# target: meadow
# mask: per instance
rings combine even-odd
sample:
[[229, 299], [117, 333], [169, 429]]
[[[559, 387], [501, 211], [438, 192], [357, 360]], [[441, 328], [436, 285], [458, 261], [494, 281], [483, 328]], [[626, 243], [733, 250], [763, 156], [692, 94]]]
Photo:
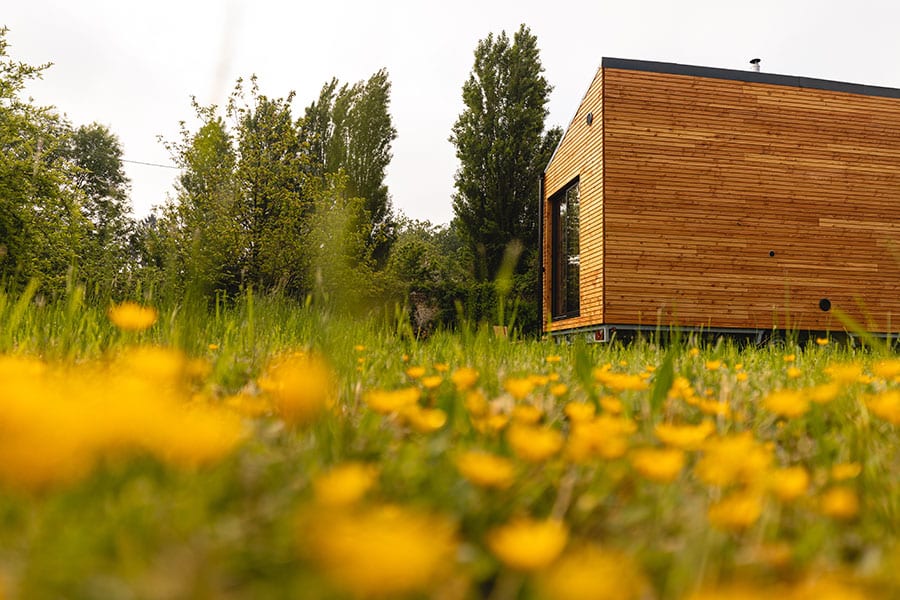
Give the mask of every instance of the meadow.
[[818, 338], [801, 343], [791, 337], [760, 347], [719, 339], [645, 339], [602, 345], [502, 338], [475, 324], [418, 339], [402, 312], [387, 321], [354, 321], [280, 299], [249, 296], [210, 307], [88, 306], [77, 289], [58, 302], [42, 302], [33, 287], [20, 296], [0, 296], [0, 598], [390, 598], [597, 599], [888, 598], [900, 596], [900, 488], [900, 360], [885, 344]]

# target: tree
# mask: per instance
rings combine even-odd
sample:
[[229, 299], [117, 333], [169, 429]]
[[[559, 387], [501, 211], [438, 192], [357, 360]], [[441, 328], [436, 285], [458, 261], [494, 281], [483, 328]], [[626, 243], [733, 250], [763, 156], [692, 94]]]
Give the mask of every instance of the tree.
[[384, 182], [387, 167], [392, 157], [391, 145], [397, 134], [392, 122], [389, 110], [391, 86], [386, 69], [381, 69], [364, 82], [338, 87], [338, 79], [333, 79], [324, 85], [317, 100], [306, 109], [302, 133], [320, 177], [330, 174], [335, 175], [342, 171], [346, 177], [345, 193], [348, 198], [359, 198], [363, 200], [363, 208], [368, 215], [366, 237], [368, 246], [377, 262], [382, 262], [395, 235], [395, 222], [388, 189]]
[[537, 244], [537, 212], [538, 178], [562, 134], [559, 128], [544, 131], [549, 93], [553, 89], [543, 75], [536, 38], [523, 24], [510, 41], [505, 32], [495, 37], [492, 33], [478, 43], [472, 72], [463, 87], [464, 110], [454, 125], [449, 139], [455, 146], [460, 165], [455, 178], [456, 193], [453, 199], [454, 214], [471, 253], [474, 276], [479, 281], [494, 280], [500, 268], [507, 246], [517, 239], [527, 251], [533, 251]]

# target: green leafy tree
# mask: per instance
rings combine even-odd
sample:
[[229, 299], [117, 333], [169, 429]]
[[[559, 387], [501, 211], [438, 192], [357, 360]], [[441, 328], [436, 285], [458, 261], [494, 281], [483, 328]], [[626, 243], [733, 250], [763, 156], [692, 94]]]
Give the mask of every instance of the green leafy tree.
[[479, 281], [493, 280], [500, 269], [506, 248], [517, 239], [527, 251], [535, 249], [537, 242], [537, 210], [538, 178], [562, 134], [558, 127], [545, 132], [546, 107], [551, 88], [543, 74], [536, 37], [523, 24], [510, 41], [504, 31], [498, 37], [491, 34], [477, 44], [473, 69], [463, 88], [464, 110], [453, 127], [450, 140], [455, 146], [460, 165], [455, 178], [456, 193], [453, 199], [454, 214], [471, 253], [474, 276]]
[[316, 167], [314, 171], [322, 177], [343, 172], [346, 177], [344, 189], [347, 198], [361, 198], [368, 217], [366, 224], [367, 244], [377, 262], [382, 262], [395, 236], [395, 222], [388, 189], [384, 182], [387, 167], [392, 157], [391, 146], [397, 134], [389, 111], [391, 84], [386, 70], [381, 69], [365, 81], [339, 87], [338, 79], [333, 79], [324, 85], [317, 100], [307, 108], [301, 133]]

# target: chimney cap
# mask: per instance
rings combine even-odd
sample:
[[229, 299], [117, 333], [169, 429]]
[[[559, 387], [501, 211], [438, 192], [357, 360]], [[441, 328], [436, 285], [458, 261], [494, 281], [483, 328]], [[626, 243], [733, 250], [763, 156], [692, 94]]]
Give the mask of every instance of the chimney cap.
[[749, 61], [749, 63], [755, 65], [760, 65], [758, 64], [762, 61], [761, 60], [760, 58], [754, 58]]

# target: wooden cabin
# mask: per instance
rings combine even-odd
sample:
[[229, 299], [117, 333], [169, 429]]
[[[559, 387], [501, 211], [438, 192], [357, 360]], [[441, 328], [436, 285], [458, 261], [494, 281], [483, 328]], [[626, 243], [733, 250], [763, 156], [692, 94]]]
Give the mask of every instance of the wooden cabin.
[[872, 332], [887, 333], [900, 331], [900, 90], [774, 74], [610, 58], [604, 58], [572, 121], [541, 177], [542, 312], [547, 333], [582, 334], [601, 342], [613, 331], [675, 326], [716, 331], [757, 332], [776, 330], [843, 331], [842, 311]]

